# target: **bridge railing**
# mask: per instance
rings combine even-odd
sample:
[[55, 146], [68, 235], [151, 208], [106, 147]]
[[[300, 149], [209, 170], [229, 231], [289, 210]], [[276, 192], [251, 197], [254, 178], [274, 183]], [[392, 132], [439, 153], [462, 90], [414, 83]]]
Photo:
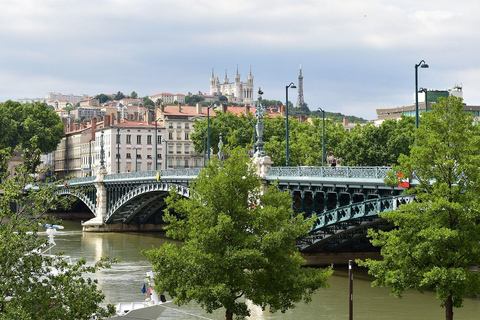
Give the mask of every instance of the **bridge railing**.
[[[110, 174], [105, 176], [104, 180], [121, 180], [141, 178], [156, 179], [157, 171], [143, 171], [139, 172], [134, 172], [114, 174]], [[182, 169], [175, 169], [159, 170], [160, 177], [172, 176], [179, 177], [187, 177], [196, 176], [200, 173], [201, 169], [199, 168], [192, 168], [190, 169], [184, 168]]]
[[349, 167], [345, 166], [333, 167], [310, 167], [305, 166], [301, 167], [270, 167], [266, 178], [279, 177], [326, 177], [349, 178], [362, 178], [383, 179], [387, 177], [387, 173], [392, 167]]
[[96, 177], [94, 176], [88, 176], [90, 177], [73, 178], [68, 180], [69, 183], [71, 184], [82, 183], [86, 183], [92, 181], [94, 181]]

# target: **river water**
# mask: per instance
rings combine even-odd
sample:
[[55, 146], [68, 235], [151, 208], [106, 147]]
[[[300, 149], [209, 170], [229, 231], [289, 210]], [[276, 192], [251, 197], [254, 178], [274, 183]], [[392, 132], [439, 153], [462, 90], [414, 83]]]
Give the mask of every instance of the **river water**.
[[[140, 290], [143, 284], [143, 280], [147, 271], [151, 270], [151, 266], [141, 253], [139, 249], [148, 249], [154, 246], [159, 246], [166, 241], [161, 233], [82, 233], [80, 222], [70, 221], [64, 221], [65, 229], [57, 232], [55, 239], [57, 245], [51, 253], [63, 251], [74, 259], [85, 257], [90, 264], [106, 255], [120, 259], [121, 263], [116, 264], [110, 269], [102, 270], [91, 277], [99, 280], [99, 288], [106, 294], [106, 302], [112, 303], [124, 301], [142, 301], [144, 297]], [[423, 294], [413, 291], [405, 293], [403, 299], [392, 297], [388, 288], [372, 288], [370, 284], [372, 279], [361, 268], [354, 268], [354, 319], [358, 320], [403, 319], [445, 319], [443, 310], [431, 291]], [[330, 279], [330, 288], [320, 290], [315, 294], [311, 303], [307, 305], [301, 303], [295, 308], [284, 313], [269, 313], [253, 306], [251, 307], [252, 315], [249, 319], [254, 320], [272, 319], [285, 320], [317, 319], [342, 320], [348, 319], [348, 280], [346, 268], [335, 268], [335, 272]], [[205, 313], [195, 302], [181, 307], [170, 304], [170, 308], [165, 311], [159, 319], [199, 319], [199, 316], [211, 319], [224, 319], [224, 311], [219, 310], [213, 314]], [[480, 319], [480, 299], [466, 298], [463, 308], [455, 310], [454, 319]]]

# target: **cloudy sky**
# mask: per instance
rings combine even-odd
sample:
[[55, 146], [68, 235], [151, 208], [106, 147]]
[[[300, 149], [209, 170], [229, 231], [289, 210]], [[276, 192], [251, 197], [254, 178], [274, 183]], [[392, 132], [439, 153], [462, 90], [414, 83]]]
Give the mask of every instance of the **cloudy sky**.
[[[43, 97], [46, 92], [55, 92], [91, 95], [121, 91], [128, 94], [134, 90], [141, 96], [163, 92], [182, 93], [203, 91], [209, 93], [209, 79], [213, 67], [221, 80], [227, 68], [229, 77], [233, 81], [237, 65], [244, 81], [251, 66], [256, 88], [262, 87], [265, 99], [285, 100], [285, 85], [297, 81], [299, 65], [303, 66], [305, 100], [313, 111], [322, 106], [325, 110], [372, 119], [376, 117], [376, 109], [412, 104], [415, 85], [415, 65], [423, 59], [429, 64], [430, 69], [419, 69], [419, 87], [445, 89], [462, 84], [466, 104], [480, 105], [480, 1], [414, 0], [344, 0], [340, 1], [312, 0], [221, 0], [0, 0], [0, 101], [30, 97]], [[290, 101], [296, 102], [297, 90], [289, 90]]]

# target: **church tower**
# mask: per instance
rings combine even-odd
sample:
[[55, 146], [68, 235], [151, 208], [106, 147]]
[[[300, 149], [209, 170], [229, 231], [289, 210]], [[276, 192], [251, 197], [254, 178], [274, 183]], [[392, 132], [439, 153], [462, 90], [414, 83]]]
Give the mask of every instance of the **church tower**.
[[210, 80], [210, 94], [212, 95], [215, 91], [215, 83], [214, 70], [212, 67], [212, 74]]
[[302, 66], [300, 63], [300, 70], [298, 80], [298, 94], [296, 106], [297, 108], [303, 106], [304, 102], [303, 87], [303, 79], [302, 70]]

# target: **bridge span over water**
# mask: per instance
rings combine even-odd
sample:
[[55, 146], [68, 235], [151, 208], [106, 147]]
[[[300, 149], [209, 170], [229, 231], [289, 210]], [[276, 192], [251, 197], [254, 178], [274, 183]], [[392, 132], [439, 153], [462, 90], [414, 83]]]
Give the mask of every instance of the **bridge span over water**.
[[[384, 180], [390, 167], [270, 167], [263, 177], [266, 183], [277, 183], [280, 189], [291, 194], [295, 214], [302, 214], [306, 217], [317, 216], [309, 237], [299, 240], [298, 245], [303, 252], [358, 252], [372, 250], [365, 236], [368, 228], [384, 229], [392, 227], [377, 215], [381, 212], [396, 209], [399, 205], [411, 201], [412, 197], [400, 196], [405, 188], [385, 186]], [[72, 179], [58, 192], [75, 196], [86, 205], [95, 217], [83, 224], [86, 231], [111, 231], [148, 230], [149, 226], [159, 226], [162, 222], [162, 215], [165, 208], [165, 198], [172, 187], [183, 197], [190, 197], [189, 182], [198, 176], [201, 169], [173, 169], [167, 170], [114, 174]]]

